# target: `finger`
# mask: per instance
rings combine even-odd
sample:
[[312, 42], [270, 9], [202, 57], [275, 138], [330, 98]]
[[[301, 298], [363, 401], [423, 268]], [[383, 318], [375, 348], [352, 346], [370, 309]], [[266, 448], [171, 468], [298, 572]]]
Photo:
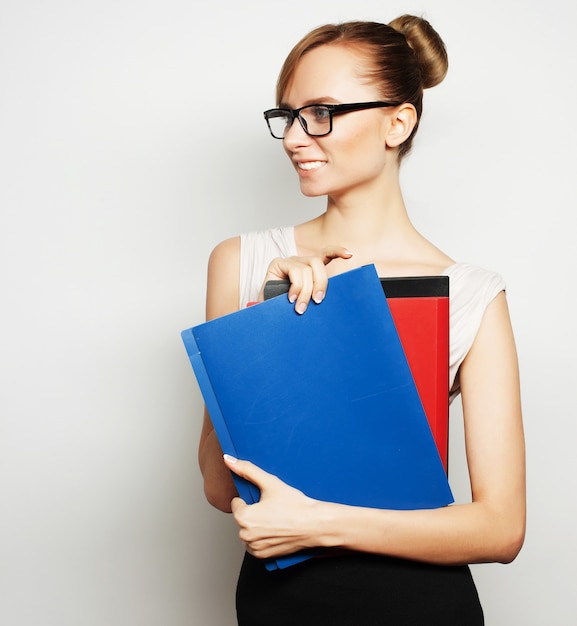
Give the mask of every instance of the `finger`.
[[[318, 264], [320, 259], [311, 258], [307, 258], [307, 262], [296, 265], [290, 266], [288, 272], [288, 276], [290, 283], [288, 295], [289, 301], [295, 303], [295, 311], [301, 315], [305, 312], [313, 295], [313, 290], [315, 286], [314, 269], [315, 260]], [[323, 272], [326, 274], [323, 264]]]
[[328, 281], [328, 276], [325, 265], [324, 259], [329, 257], [324, 256], [303, 257], [303, 262], [297, 265], [292, 265], [287, 273], [290, 281], [289, 296], [289, 300], [295, 303], [295, 311], [300, 314], [305, 312], [309, 304], [311, 299], [318, 304], [324, 299], [326, 292]]
[[325, 267], [333, 260], [337, 258], [342, 258], [347, 259], [352, 257], [352, 253], [347, 249], [341, 246], [328, 246], [322, 250], [320, 256], [309, 257], [306, 259], [310, 268], [310, 272], [303, 273], [303, 284], [299, 290], [296, 284], [291, 281], [291, 290], [298, 294], [295, 304], [295, 310], [301, 314], [305, 312], [311, 299], [317, 304], [321, 303], [325, 298], [328, 282], [328, 275]]
[[312, 270], [310, 266], [310, 257], [280, 257], [275, 259], [270, 263], [261, 292], [262, 297], [264, 286], [268, 280], [284, 279], [288, 279], [289, 283], [289, 288], [287, 296], [290, 302], [295, 304], [295, 308], [299, 307], [298, 313], [302, 313], [305, 311], [312, 294], [313, 284]]
[[325, 266], [326, 265], [336, 258], [350, 259], [354, 254], [346, 248], [342, 246], [327, 246], [321, 251], [322, 255], [322, 260]]
[[265, 281], [272, 280], [288, 278], [292, 268], [293, 272], [295, 267], [306, 267], [306, 257], [277, 257], [271, 261], [267, 270]]
[[269, 266], [265, 281], [281, 278], [288, 278], [290, 283], [288, 294], [289, 302], [294, 303], [296, 312], [302, 314], [306, 311], [311, 299], [318, 304], [325, 298], [328, 280], [326, 265], [335, 259], [340, 258], [347, 259], [352, 257], [352, 253], [346, 248], [342, 246], [331, 245], [324, 248], [318, 255], [306, 257], [279, 257], [274, 259]]
[[225, 464], [228, 468], [240, 477], [244, 478], [258, 487], [262, 491], [277, 478], [249, 461], [237, 459], [231, 455], [225, 454], [223, 457]]
[[241, 498], [240, 497], [236, 497], [232, 499], [231, 504], [231, 510], [232, 514], [236, 517], [242, 510], [248, 506], [245, 501]]
[[326, 268], [327, 262], [324, 260], [328, 257], [326, 255], [321, 258], [316, 257], [311, 260], [312, 282], [311, 292], [313, 301], [317, 304], [321, 303], [325, 297], [328, 283], [328, 276]]

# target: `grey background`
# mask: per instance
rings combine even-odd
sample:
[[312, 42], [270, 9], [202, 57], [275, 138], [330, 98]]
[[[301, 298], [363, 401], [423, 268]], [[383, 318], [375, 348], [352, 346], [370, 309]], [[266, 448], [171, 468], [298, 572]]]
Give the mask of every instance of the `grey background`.
[[[401, 170], [407, 205], [417, 227], [453, 257], [499, 271], [505, 277], [520, 357], [528, 454], [528, 533], [524, 549], [513, 565], [480, 565], [473, 568], [490, 626], [575, 625], [576, 431], [574, 388], [575, 166], [576, 4], [557, 0], [546, 3], [490, 0], [475, 4], [454, 0], [398, 2], [335, 0], [328, 4], [297, 0], [283, 6], [255, 0], [226, 4], [149, 0], [0, 0], [0, 623], [6, 626], [185, 626], [226, 626], [234, 623], [233, 593], [241, 553], [232, 519], [205, 504], [195, 455], [203, 405], [178, 333], [203, 319], [207, 258], [216, 242], [244, 231], [303, 221], [323, 210], [322, 200], [304, 199], [280, 145], [268, 136], [261, 112], [274, 104], [274, 85], [279, 67], [292, 45], [313, 26], [329, 21], [357, 18], [387, 21], [406, 11], [425, 15], [445, 38], [452, 64], [446, 82], [426, 94], [425, 112], [415, 147]], [[451, 418], [451, 481], [459, 499], [468, 497], [458, 404]]]

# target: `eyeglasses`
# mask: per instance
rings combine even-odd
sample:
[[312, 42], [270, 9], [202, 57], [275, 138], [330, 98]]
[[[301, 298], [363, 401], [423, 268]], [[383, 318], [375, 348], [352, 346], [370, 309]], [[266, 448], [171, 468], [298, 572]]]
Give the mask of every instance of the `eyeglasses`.
[[281, 108], [271, 109], [264, 112], [264, 116], [271, 134], [274, 138], [283, 139], [297, 117], [306, 134], [313, 137], [320, 137], [328, 135], [332, 130], [333, 116], [355, 111], [377, 108], [398, 106], [399, 103], [394, 103], [378, 101], [371, 102], [344, 104], [314, 104], [295, 109]]

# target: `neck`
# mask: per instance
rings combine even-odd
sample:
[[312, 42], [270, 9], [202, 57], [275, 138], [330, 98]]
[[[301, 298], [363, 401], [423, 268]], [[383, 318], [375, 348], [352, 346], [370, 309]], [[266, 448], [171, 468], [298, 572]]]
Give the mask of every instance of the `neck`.
[[[319, 250], [330, 245], [344, 246], [354, 254], [350, 260], [337, 259], [331, 262], [327, 268], [330, 275], [369, 263], [375, 263], [381, 275], [405, 275], [431, 272], [423, 268], [438, 251], [432, 252], [432, 247], [416, 230], [408, 217], [398, 180], [389, 185], [371, 189], [359, 188], [328, 197], [326, 212], [311, 221], [301, 225], [297, 232], [297, 243], [300, 254], [305, 256], [317, 254]], [[445, 266], [449, 264], [443, 258], [437, 264]]]
[[398, 181], [378, 190], [378, 194], [374, 189], [355, 190], [336, 196], [328, 196], [326, 212], [321, 218], [321, 230], [329, 240], [347, 241], [346, 245], [366, 248], [374, 244], [382, 245], [384, 241], [395, 240], [402, 238], [415, 230], [408, 216]]
[[349, 259], [335, 259], [326, 267], [330, 276], [368, 263], [374, 263], [381, 276], [421, 275], [438, 273], [454, 262], [429, 242], [415, 229], [408, 216], [403, 199], [398, 176], [389, 176], [385, 179], [328, 196], [326, 212], [316, 218], [297, 227], [295, 234], [299, 255], [315, 255], [326, 246], [337, 245], [347, 247], [354, 255]]

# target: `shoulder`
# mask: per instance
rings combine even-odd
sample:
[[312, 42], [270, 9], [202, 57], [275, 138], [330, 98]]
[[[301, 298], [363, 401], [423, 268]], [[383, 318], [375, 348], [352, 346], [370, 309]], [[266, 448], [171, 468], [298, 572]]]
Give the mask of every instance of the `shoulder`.
[[240, 260], [240, 237], [236, 236], [225, 240], [216, 245], [209, 256], [208, 265], [208, 278], [209, 286], [215, 282], [219, 282], [225, 277], [238, 275]]
[[209, 260], [209, 268], [212, 266], [224, 264], [233, 263], [238, 260], [241, 243], [241, 236], [235, 236], [222, 241], [215, 246], [210, 255]]
[[285, 226], [265, 230], [251, 231], [240, 235], [241, 252], [251, 254], [258, 250], [271, 251], [277, 256], [289, 256], [293, 255], [295, 250], [294, 226]]
[[269, 263], [276, 257], [296, 256], [296, 247], [293, 225], [264, 230], [250, 231], [224, 240], [215, 246], [210, 255], [208, 265], [207, 315], [210, 317], [244, 307], [246, 303], [257, 299], [259, 290]]
[[240, 283], [239, 304], [242, 309], [248, 302], [257, 300], [262, 283], [266, 275], [268, 266], [273, 259], [280, 257], [284, 258], [296, 255], [296, 246], [293, 225], [265, 230], [248, 232], [240, 236], [240, 264], [239, 269]]
[[459, 383], [458, 376], [458, 371], [474, 342], [489, 304], [506, 288], [505, 282], [499, 273], [467, 263], [455, 263], [442, 272], [449, 277], [450, 323], [450, 382], [455, 394], [458, 390]]
[[240, 262], [239, 258], [240, 242], [240, 237], [234, 237], [225, 240], [216, 245], [210, 255], [208, 263], [207, 288], [206, 311], [207, 319], [212, 319], [231, 312], [238, 309], [239, 280], [238, 279]]
[[506, 289], [506, 284], [501, 275], [496, 272], [467, 263], [454, 263], [444, 273], [449, 277], [451, 304], [453, 308], [469, 308], [477, 306], [485, 307], [498, 293]]

